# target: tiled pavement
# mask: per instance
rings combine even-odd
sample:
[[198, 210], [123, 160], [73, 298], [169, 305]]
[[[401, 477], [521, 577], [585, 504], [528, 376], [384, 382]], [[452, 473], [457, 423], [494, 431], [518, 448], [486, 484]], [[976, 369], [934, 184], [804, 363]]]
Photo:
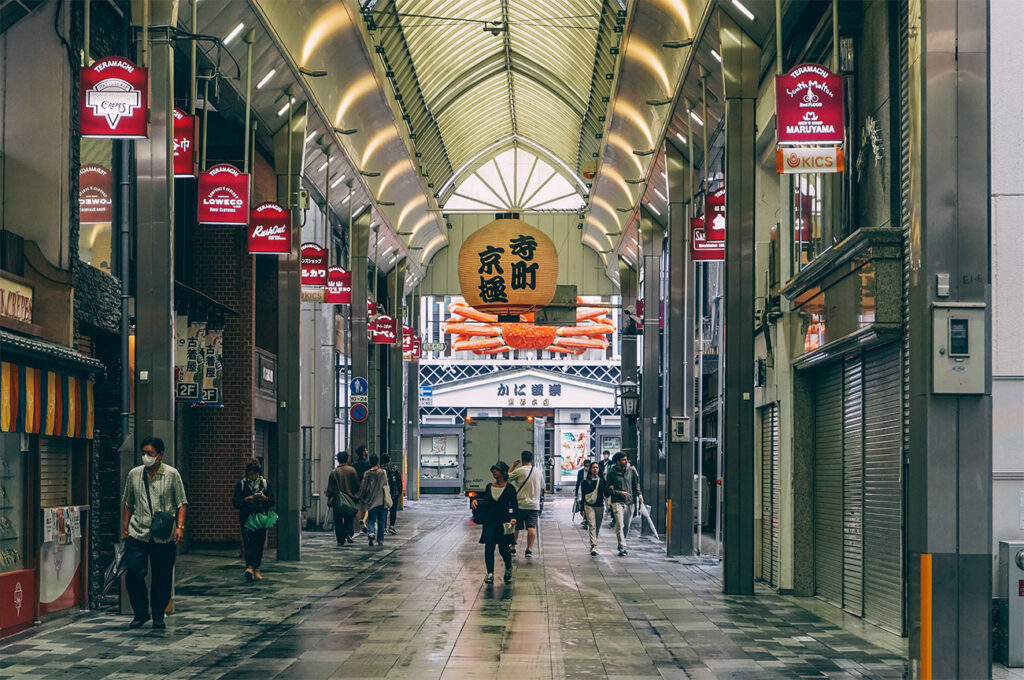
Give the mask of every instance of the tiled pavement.
[[176, 608], [165, 632], [127, 630], [128, 617], [97, 613], [65, 625], [52, 622], [0, 643], [0, 678], [304, 678], [692, 678], [902, 678], [906, 671], [903, 659], [830, 624], [786, 598], [762, 591], [755, 598], [723, 597], [716, 567], [685, 564], [665, 558], [661, 545], [637, 538], [628, 558], [616, 557], [612, 531], [604, 531], [602, 555], [591, 558], [578, 523], [570, 524], [568, 499], [551, 503], [542, 520], [543, 547], [530, 562], [521, 557], [512, 584], [484, 585], [479, 529], [469, 526], [464, 499], [429, 498], [409, 505], [399, 516], [401, 533], [377, 550], [362, 543], [337, 550], [331, 534], [306, 535], [301, 563], [265, 563], [263, 583], [244, 583], [239, 560], [223, 555], [186, 555], [179, 558]]

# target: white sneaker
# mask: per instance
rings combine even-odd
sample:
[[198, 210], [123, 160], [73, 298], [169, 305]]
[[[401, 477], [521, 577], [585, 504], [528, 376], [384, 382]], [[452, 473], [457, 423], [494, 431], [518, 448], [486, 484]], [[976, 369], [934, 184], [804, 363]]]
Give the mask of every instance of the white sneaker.
[[494, 574], [492, 573], [487, 573], [484, 579], [484, 582], [488, 584], [492, 584], [494, 581]]

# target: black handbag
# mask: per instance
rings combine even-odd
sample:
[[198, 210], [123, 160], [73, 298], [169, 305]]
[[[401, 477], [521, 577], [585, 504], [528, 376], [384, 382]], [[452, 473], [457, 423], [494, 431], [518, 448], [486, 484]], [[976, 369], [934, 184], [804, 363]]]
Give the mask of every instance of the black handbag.
[[164, 511], [153, 512], [151, 500], [150, 487], [147, 476], [147, 472], [143, 469], [142, 474], [147, 494], [147, 501], [151, 515], [150, 533], [154, 538], [162, 540], [169, 539], [174, 529], [175, 519], [172, 514]]

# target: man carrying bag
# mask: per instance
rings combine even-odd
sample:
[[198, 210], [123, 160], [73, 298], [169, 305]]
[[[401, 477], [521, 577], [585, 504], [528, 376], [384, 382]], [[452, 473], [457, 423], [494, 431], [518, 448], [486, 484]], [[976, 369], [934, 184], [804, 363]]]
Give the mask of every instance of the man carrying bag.
[[359, 487], [359, 477], [355, 468], [348, 463], [349, 455], [345, 450], [337, 454], [338, 466], [332, 471], [324, 494], [327, 499], [328, 505], [332, 508], [335, 533], [338, 547], [353, 542], [354, 528], [354, 519], [357, 512], [355, 500]]

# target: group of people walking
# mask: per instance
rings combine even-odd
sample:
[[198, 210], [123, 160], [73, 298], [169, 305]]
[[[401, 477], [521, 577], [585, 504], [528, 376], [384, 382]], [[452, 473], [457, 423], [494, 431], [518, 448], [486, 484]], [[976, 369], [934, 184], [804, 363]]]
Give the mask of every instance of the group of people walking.
[[350, 464], [348, 451], [337, 453], [337, 466], [330, 475], [325, 493], [328, 505], [332, 510], [335, 534], [338, 547], [354, 543], [356, 522], [360, 524], [360, 530], [366, 533], [369, 546], [383, 546], [385, 534], [397, 535], [396, 523], [398, 506], [402, 493], [402, 479], [400, 465], [390, 462], [390, 456], [386, 453], [380, 456], [367, 454], [367, 447], [360, 445], [356, 451], [356, 460]]
[[621, 451], [610, 457], [610, 451], [604, 451], [602, 461], [587, 460], [579, 473], [575, 490], [576, 501], [580, 506], [589, 535], [590, 555], [598, 556], [598, 539], [606, 508], [610, 510], [612, 515], [611, 525], [616, 531], [618, 556], [628, 556], [627, 538], [634, 507], [643, 502], [637, 471], [629, 462], [627, 455]]

